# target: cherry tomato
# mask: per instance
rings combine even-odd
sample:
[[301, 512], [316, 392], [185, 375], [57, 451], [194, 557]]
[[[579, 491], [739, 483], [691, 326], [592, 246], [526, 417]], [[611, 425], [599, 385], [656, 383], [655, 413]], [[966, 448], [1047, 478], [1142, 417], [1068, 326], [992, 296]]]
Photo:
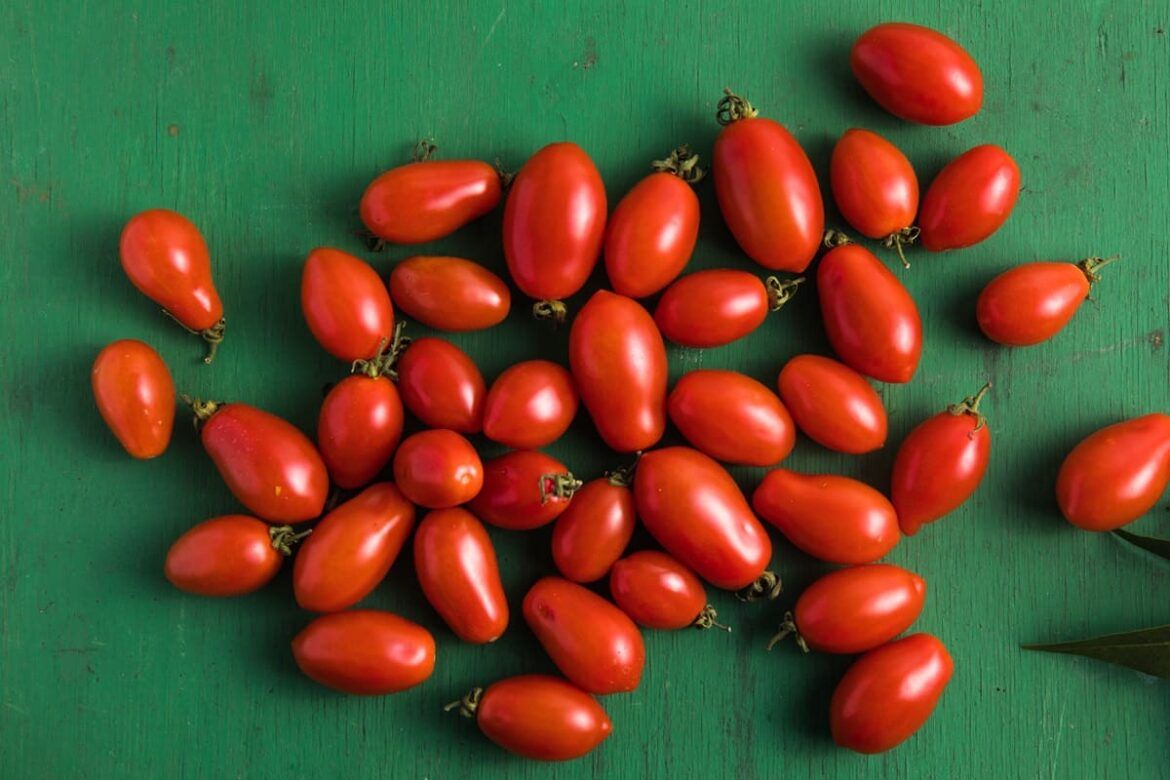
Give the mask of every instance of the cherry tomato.
[[668, 159], [654, 162], [655, 171], [638, 182], [619, 202], [608, 222], [604, 248], [606, 271], [614, 292], [633, 298], [640, 298], [656, 293], [677, 277], [691, 258], [698, 235], [700, 209], [698, 199], [691, 186], [703, 177], [703, 171], [697, 165], [699, 155], [692, 155], [686, 146], [674, 150]]
[[510, 530], [530, 530], [547, 524], [555, 519], [567, 508], [574, 493], [581, 485], [563, 463], [541, 452], [533, 450], [515, 450], [487, 461], [484, 465], [483, 486], [468, 508], [486, 523]]
[[580, 396], [605, 444], [617, 452], [633, 452], [649, 448], [661, 438], [665, 428], [665, 407], [667, 380], [667, 362], [665, 345], [654, 321], [642, 306], [632, 299], [600, 289], [592, 296], [573, 321], [569, 342], [570, 366]]
[[167, 554], [164, 570], [166, 578], [180, 590], [206, 596], [236, 596], [256, 591], [274, 578], [290, 550], [290, 545], [299, 538], [289, 526], [273, 527], [255, 518], [244, 515], [226, 515], [207, 520], [188, 530], [172, 545]]
[[714, 460], [695, 450], [684, 447], [669, 447], [645, 453], [640, 459], [635, 472], [634, 489], [637, 514], [650, 534], [672, 555], [708, 582], [722, 589], [735, 590], [752, 585], [763, 575], [772, 555], [771, 542], [731, 475]]
[[503, 634], [509, 622], [509, 609], [501, 581], [494, 547], [482, 523], [469, 512], [460, 508], [431, 511], [421, 522], [414, 538], [414, 561], [419, 583], [426, 598], [456, 635], [464, 641], [479, 644], [493, 642]]
[[728, 92], [719, 105], [718, 120], [724, 126], [715, 141], [713, 160], [714, 180], [717, 198], [725, 222], [741, 248], [750, 257], [765, 268], [799, 273], [805, 270], [816, 254], [824, 231], [824, 207], [814, 169], [797, 140], [780, 124], [770, 119], [758, 118], [756, 109], [744, 99]]
[[775, 469], [767, 474], [753, 494], [752, 505], [758, 515], [780, 530], [793, 545], [812, 557], [828, 562], [846, 564], [870, 563], [886, 555], [900, 540], [898, 518], [892, 505], [880, 492], [862, 482], [842, 476], [801, 474], [784, 469]]
[[689, 627], [708, 628], [715, 626], [716, 611], [707, 602], [705, 587], [696, 575], [672, 557], [662, 552], [646, 550], [635, 553], [614, 563], [609, 580], [610, 591], [617, 606], [639, 625], [652, 629], [675, 630]]
[[392, 483], [382, 482], [372, 485], [331, 511], [315, 526], [311, 535], [302, 545], [294, 561], [293, 584], [296, 601], [304, 609], [317, 612], [335, 612], [349, 608], [370, 594], [385, 577], [399, 554], [414, 524], [415, 508]]
[[330, 389], [323, 402], [318, 417], [317, 442], [320, 453], [334, 484], [343, 489], [352, 489], [364, 486], [374, 479], [389, 462], [401, 437], [404, 423], [403, 406], [397, 389], [392, 381], [381, 373], [375, 362], [371, 367], [372, 375], [363, 371], [347, 377]]
[[907, 23], [884, 23], [869, 29], [859, 37], [852, 48], [850, 60], [854, 75], [873, 99], [889, 112], [908, 121], [929, 125], [950, 125], [964, 120], [979, 112], [983, 99], [983, 81], [978, 65], [958, 43], [941, 33], [929, 28]]
[[718, 460], [733, 464], [763, 466], [773, 465], [786, 457], [792, 451], [795, 441], [795, 427], [791, 417], [779, 398], [763, 384], [741, 373], [722, 370], [693, 370], [686, 373], [676, 384], [668, 399], [668, 410], [671, 421], [696, 449]]
[[979, 243], [995, 233], [1007, 220], [1016, 204], [1020, 187], [1020, 172], [1016, 163], [1006, 151], [997, 146], [988, 144], [972, 148], [952, 161], [937, 175], [924, 196], [919, 216], [921, 246], [935, 252], [966, 247]]
[[831, 186], [835, 203], [842, 215], [853, 228], [869, 238], [883, 239], [902, 254], [901, 245], [914, 242], [917, 232], [911, 226], [918, 211], [919, 189], [917, 178], [909, 161], [899, 149], [877, 133], [861, 129], [849, 129], [839, 140], [833, 149], [830, 166]]
[[531, 360], [512, 365], [496, 378], [486, 396], [483, 415], [483, 432], [489, 439], [516, 449], [533, 449], [553, 443], [563, 435], [573, 421], [578, 408], [578, 397], [570, 372], [558, 364], [543, 360]]
[[394, 168], [380, 175], [368, 187], [361, 198], [360, 213], [362, 221], [375, 236], [395, 244], [415, 244], [429, 242], [449, 235], [470, 222], [487, 214], [498, 205], [502, 191], [499, 174], [489, 163], [473, 160], [438, 161], [434, 160], [422, 160]]
[[546, 577], [536, 581], [523, 601], [523, 613], [527, 623], [560, 671], [571, 681], [589, 693], [606, 694], [633, 691], [640, 683], [645, 659], [644, 646], [640, 631], [627, 615], [611, 603], [580, 585], [557, 577]]
[[168, 447], [172, 432], [174, 419], [175, 393], [172, 377], [165, 363], [155, 350], [141, 341], [125, 339], [110, 343], [98, 354], [91, 371], [92, 391], [101, 416], [127, 453], [137, 459], [150, 459], [162, 454]]
[[396, 265], [390, 275], [389, 288], [394, 304], [410, 317], [432, 328], [454, 332], [474, 331], [493, 327], [505, 319], [510, 310], [511, 295], [506, 283], [492, 272], [477, 263], [462, 258], [441, 256], [415, 256], [403, 260]]
[[923, 524], [933, 522], [964, 503], [980, 484], [988, 466], [991, 439], [985, 418], [978, 411], [979, 404], [990, 385], [986, 385], [977, 394], [925, 420], [911, 431], [901, 445], [895, 458], [891, 483], [891, 499], [897, 513], [901, 530], [907, 535], [915, 535]]
[[982, 331], [992, 341], [1011, 346], [1024, 346], [1040, 343], [1051, 338], [1064, 328], [1090, 294], [1091, 286], [1099, 280], [1098, 269], [1112, 260], [1092, 257], [1075, 264], [1060, 262], [1037, 262], [1021, 264], [993, 278], [979, 295], [976, 308], [977, 320]]
[[799, 429], [819, 444], [831, 450], [853, 454], [871, 452], [884, 446], [888, 429], [886, 412], [881, 398], [865, 378], [844, 364], [826, 357], [808, 354], [792, 357], [780, 372], [777, 383], [780, 396]]
[[895, 383], [908, 383], [917, 369], [922, 349], [922, 326], [917, 306], [907, 290], [893, 273], [866, 248], [849, 243], [834, 248], [824, 255], [818, 267], [817, 284], [824, 322], [830, 344], [844, 363], [859, 372], [880, 381]]
[[692, 347], [711, 347], [724, 345], [750, 334], [764, 322], [769, 311], [777, 311], [790, 299], [796, 287], [803, 279], [784, 281], [771, 277], [764, 281], [749, 272], [724, 269], [712, 269], [697, 272], [681, 278], [671, 284], [662, 295], [655, 310], [654, 319], [664, 337], [680, 345]]
[[397, 361], [398, 387], [404, 404], [411, 413], [427, 426], [433, 428], [445, 428], [465, 434], [473, 434], [482, 431], [484, 398], [486, 391], [486, 384], [477, 366], [465, 352], [453, 344], [441, 339], [428, 337], [414, 340]]
[[306, 323], [319, 344], [332, 355], [346, 362], [374, 358], [389, 344], [394, 331], [394, 315], [390, 295], [376, 271], [359, 258], [333, 248], [318, 248], [310, 252], [303, 268], [301, 284], [301, 304]]
[[302, 671], [316, 682], [346, 693], [364, 695], [382, 695], [402, 691], [424, 682], [432, 674], [435, 661], [435, 646], [433, 637], [425, 628], [391, 613], [373, 610], [354, 610], [323, 615], [314, 620], [292, 640], [294, 658]]
[[1128, 524], [1153, 508], [1170, 483], [1170, 415], [1155, 413], [1111, 425], [1096, 431], [1076, 445], [1063, 462], [1057, 478], [1056, 491], [1059, 506], [1066, 519], [1075, 526], [1089, 531], [1110, 531]]
[[571, 501], [557, 519], [552, 534], [552, 557], [557, 568], [566, 579], [582, 583], [595, 581], [604, 576], [625, 550], [632, 536], [636, 521], [633, 496], [624, 475], [617, 474], [590, 481], [575, 492]]
[[849, 668], [834, 692], [830, 706], [830, 722], [832, 735], [837, 744], [863, 754], [872, 754], [887, 751], [902, 743], [922, 727], [933, 711], [953, 674], [953, 662], [944, 644], [932, 635], [919, 633], [870, 650]]
[[472, 500], [479, 493], [484, 481], [483, 464], [471, 443], [454, 431], [443, 429], [421, 431], [408, 437], [400, 444], [393, 461], [393, 474], [399, 488], [414, 504], [433, 509], [454, 507]]

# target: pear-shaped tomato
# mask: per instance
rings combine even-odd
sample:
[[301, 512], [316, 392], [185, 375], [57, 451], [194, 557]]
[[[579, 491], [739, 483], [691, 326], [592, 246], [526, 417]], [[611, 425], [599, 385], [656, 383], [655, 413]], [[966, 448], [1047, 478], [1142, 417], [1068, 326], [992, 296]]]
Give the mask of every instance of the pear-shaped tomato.
[[778, 377], [778, 386], [780, 397], [801, 431], [826, 448], [845, 453], [861, 454], [880, 448], [885, 444], [888, 428], [887, 415], [881, 398], [864, 377], [844, 364], [826, 357], [807, 354], [794, 357], [785, 364]]
[[393, 303], [408, 316], [432, 328], [454, 332], [473, 331], [493, 327], [505, 319], [510, 310], [511, 294], [505, 282], [483, 266], [464, 258], [441, 256], [417, 256], [404, 259], [396, 265], [390, 275], [389, 288]]
[[369, 373], [362, 371], [347, 377], [330, 389], [323, 402], [318, 417], [317, 444], [333, 483], [345, 490], [363, 487], [375, 478], [389, 462], [401, 438], [404, 422], [403, 405], [395, 385], [388, 377], [382, 375], [377, 361], [365, 365], [371, 366]]
[[1002, 148], [989, 144], [974, 147], [948, 163], [932, 182], [922, 201], [918, 222], [922, 247], [930, 251], [942, 251], [967, 247], [983, 241], [997, 231], [1007, 220], [1015, 206], [1020, 188], [1020, 171], [1014, 159]]
[[847, 131], [838, 141], [833, 150], [830, 165], [831, 184], [834, 200], [841, 214], [854, 229], [870, 238], [884, 240], [885, 245], [896, 249], [905, 263], [901, 247], [916, 240], [918, 230], [912, 227], [918, 209], [919, 189], [916, 175], [908, 159], [898, 148], [877, 133], [855, 128]]
[[655, 310], [654, 319], [664, 337], [677, 344], [692, 347], [714, 347], [730, 343], [755, 331], [764, 321], [770, 311], [778, 311], [792, 296], [803, 279], [784, 281], [772, 276], [762, 281], [755, 275], [747, 272], [727, 269], [709, 269], [684, 276], [671, 284], [662, 295]]
[[137, 459], [150, 459], [162, 454], [169, 446], [175, 413], [175, 389], [169, 369], [155, 350], [143, 342], [124, 338], [107, 345], [96, 358], [91, 371], [91, 387], [101, 416], [127, 453]]
[[668, 398], [668, 411], [671, 420], [687, 440], [700, 451], [720, 461], [742, 465], [771, 466], [788, 456], [795, 444], [795, 427], [791, 417], [779, 398], [762, 383], [738, 372], [721, 370], [693, 370], [686, 373], [677, 383]]
[[498, 376], [489, 389], [484, 401], [483, 432], [489, 439], [516, 449], [534, 449], [553, 443], [563, 435], [573, 421], [578, 408], [578, 397], [571, 374], [564, 367], [546, 360], [531, 360], [518, 363], [508, 368]]
[[435, 645], [433, 637], [425, 628], [391, 613], [373, 610], [352, 610], [320, 616], [307, 625], [292, 641], [293, 656], [303, 672], [316, 682], [346, 693], [362, 695], [382, 695], [402, 691], [424, 682], [433, 672], [435, 660]]
[[587, 482], [575, 492], [568, 506], [557, 519], [553, 530], [551, 546], [554, 563], [563, 576], [570, 580], [581, 583], [595, 581], [604, 576], [625, 551], [634, 531], [636, 520], [633, 495], [623, 474], [614, 474]]
[[1006, 271], [992, 279], [979, 295], [976, 308], [977, 321], [984, 334], [995, 342], [1011, 346], [1033, 345], [1050, 339], [1066, 326], [1089, 295], [1092, 287], [1099, 279], [1098, 270], [1112, 260], [1092, 257], [1075, 264], [1063, 262], [1036, 262], [1019, 265]]
[[[485, 215], [498, 205], [502, 191], [499, 172], [490, 164], [475, 160], [435, 160], [423, 159], [388, 170], [375, 179], [364, 192], [360, 204], [361, 220], [373, 234], [383, 240], [398, 244], [413, 244], [429, 242], [447, 236], [466, 224]], [[423, 147], [424, 157], [433, 150]]]
[[716, 626], [727, 628], [715, 622], [717, 613], [707, 600], [705, 587], [696, 575], [672, 557], [659, 551], [644, 549], [616, 562], [610, 574], [610, 591], [617, 605], [639, 625], [654, 629], [673, 630], [689, 627], [704, 629]]
[[414, 340], [397, 361], [398, 388], [405, 406], [416, 417], [428, 427], [449, 429], [464, 434], [473, 434], [482, 431], [486, 385], [481, 373], [471, 357], [454, 344], [439, 338], [427, 337]]
[[484, 469], [478, 454], [472, 444], [458, 433], [445, 429], [427, 429], [411, 435], [401, 443], [393, 459], [394, 481], [411, 502], [427, 508], [434, 509], [454, 507], [467, 502], [476, 497], [484, 483]]
[[325, 350], [339, 359], [349, 362], [372, 359], [389, 345], [394, 332], [394, 315], [390, 295], [376, 271], [361, 259], [340, 250], [322, 247], [311, 251], [302, 270], [301, 293], [302, 310], [310, 331]]
[[290, 554], [292, 544], [303, 536], [294, 533], [290, 526], [271, 526], [258, 519], [244, 515], [225, 515], [204, 521], [184, 533], [171, 547], [167, 553], [164, 570], [166, 578], [180, 590], [200, 595], [221, 597], [241, 595], [255, 591], [270, 582], [280, 569], [285, 557]]
[[484, 465], [483, 487], [470, 503], [469, 509], [486, 523], [510, 530], [528, 530], [540, 527], [556, 519], [567, 507], [575, 492], [581, 485], [563, 463], [542, 452], [534, 450], [515, 450], [487, 461]]

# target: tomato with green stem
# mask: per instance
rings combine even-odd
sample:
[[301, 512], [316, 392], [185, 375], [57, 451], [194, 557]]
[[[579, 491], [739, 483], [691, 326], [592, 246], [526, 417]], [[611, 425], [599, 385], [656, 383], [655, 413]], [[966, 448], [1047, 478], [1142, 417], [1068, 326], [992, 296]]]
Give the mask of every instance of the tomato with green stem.
[[515, 450], [489, 460], [484, 464], [482, 488], [467, 507], [479, 518], [489, 524], [509, 530], [531, 530], [550, 523], [566, 510], [581, 484], [563, 463], [542, 452], [534, 450]]
[[219, 597], [237, 596], [253, 592], [263, 587], [275, 577], [294, 544], [311, 532], [296, 533], [290, 526], [271, 526], [260, 520], [246, 515], [224, 515], [201, 522], [183, 534], [168, 550], [164, 567], [165, 576], [176, 588], [194, 594]]
[[1001, 147], [987, 144], [972, 148], [947, 164], [934, 179], [923, 198], [918, 220], [921, 245], [929, 251], [936, 252], [968, 247], [981, 242], [996, 232], [1008, 219], [1017, 201], [1020, 189], [1020, 170], [1014, 159]]
[[310, 622], [292, 641], [293, 658], [306, 676], [323, 685], [345, 693], [360, 695], [383, 695], [403, 691], [424, 682], [433, 672], [435, 660], [435, 645], [433, 637], [425, 628], [392, 613], [374, 610], [352, 610], [323, 615]]
[[161, 455], [168, 447], [172, 435], [175, 412], [175, 388], [169, 369], [159, 354], [145, 342], [124, 338], [111, 343], [102, 349], [95, 360], [91, 372], [91, 386], [96, 405], [107, 426], [128, 454], [137, 459], [150, 459]]
[[686, 567], [668, 554], [656, 551], [648, 550], [636, 552], [614, 563], [609, 580], [610, 592], [619, 608], [638, 624], [648, 628], [664, 630], [676, 630], [688, 627], [702, 629], [718, 627], [728, 631], [732, 629], [717, 622], [717, 611], [707, 602], [706, 591], [700, 579]]
[[457, 332], [477, 331], [498, 325], [508, 316], [511, 303], [511, 294], [506, 282], [478, 263], [463, 258], [444, 256], [413, 256], [400, 261], [390, 273], [389, 288], [393, 304], [408, 316], [428, 326], [442, 331]]
[[668, 413], [672, 421], [686, 439], [698, 450], [720, 461], [739, 465], [770, 466], [784, 459], [792, 450], [795, 443], [795, 428], [792, 418], [779, 398], [763, 384], [743, 374], [733, 371], [700, 369], [687, 372], [676, 384], [668, 398]]
[[431, 509], [449, 508], [463, 504], [475, 498], [484, 484], [484, 468], [477, 452], [469, 441], [454, 431], [443, 429], [430, 429], [413, 434], [400, 443], [393, 460], [393, 471], [396, 485], [412, 503]]
[[578, 408], [578, 395], [570, 372], [558, 364], [545, 360], [530, 360], [514, 364], [499, 375], [492, 384], [485, 397], [483, 416], [483, 433], [491, 440], [515, 449], [534, 449], [553, 443], [563, 435], [572, 423]]
[[748, 335], [762, 325], [769, 312], [779, 311], [792, 297], [804, 278], [784, 280], [771, 276], [762, 281], [749, 272], [727, 269], [710, 269], [696, 272], [680, 278], [668, 286], [655, 307], [654, 320], [664, 337], [679, 345], [698, 348], [722, 346]]
[[885, 247], [896, 249], [904, 265], [908, 266], [902, 246], [916, 242], [919, 231], [913, 224], [919, 205], [919, 188], [916, 175], [910, 162], [898, 148], [878, 134], [868, 130], [853, 128], [845, 132], [833, 148], [830, 164], [831, 188], [836, 205], [847, 222], [860, 233], [872, 239], [881, 239]]
[[374, 359], [390, 341], [394, 332], [394, 313], [390, 296], [379, 274], [361, 259], [337, 249], [321, 247], [311, 251], [303, 266], [301, 282], [301, 302], [304, 318], [313, 336], [324, 349], [337, 358], [348, 362]]
[[575, 491], [572, 500], [556, 520], [552, 535], [551, 547], [553, 560], [557, 568], [564, 577], [578, 583], [594, 582], [604, 576], [624, 552], [632, 537], [636, 523], [633, 495], [629, 487], [630, 473], [620, 470], [601, 478], [591, 480]]
[[863, 376], [841, 362], [822, 356], [807, 354], [792, 357], [780, 371], [777, 382], [780, 398], [795, 421], [797, 428], [814, 441], [831, 450], [852, 454], [861, 454], [880, 449], [885, 443], [888, 431], [887, 414], [880, 396]]
[[486, 384], [478, 368], [470, 356], [454, 344], [439, 338], [427, 337], [413, 340], [405, 348], [394, 367], [398, 378], [398, 388], [405, 408], [429, 428], [445, 428], [464, 434], [473, 434], [482, 431]]

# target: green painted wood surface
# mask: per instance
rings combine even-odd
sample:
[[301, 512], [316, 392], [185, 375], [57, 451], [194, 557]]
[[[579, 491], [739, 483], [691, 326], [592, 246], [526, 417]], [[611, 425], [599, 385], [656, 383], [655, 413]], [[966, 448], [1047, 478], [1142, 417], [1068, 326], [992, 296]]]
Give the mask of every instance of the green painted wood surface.
[[[1112, 537], [1074, 532], [1057, 515], [1050, 488], [1062, 454], [1092, 428], [1170, 404], [1166, 341], [1170, 284], [1169, 7], [1166, 2], [1027, 4], [998, 0], [952, 7], [938, 2], [711, 3], [383, 3], [348, 0], [316, 13], [250, 3], [76, 3], [11, 0], [0, 7], [0, 457], [0, 777], [460, 777], [476, 769], [490, 776], [983, 777], [1165, 777], [1170, 770], [1170, 687], [1127, 671], [1077, 659], [1021, 653], [1016, 642], [1069, 638], [1170, 622], [1170, 567]], [[372, 175], [404, 159], [418, 136], [433, 135], [445, 156], [500, 157], [514, 168], [544, 142], [572, 138], [596, 157], [614, 203], [655, 158], [682, 140], [708, 154], [716, 131], [712, 112], [722, 86], [732, 85], [798, 134], [824, 178], [832, 141], [852, 124], [877, 129], [906, 150], [926, 182], [949, 157], [979, 142], [1001, 142], [1020, 160], [1025, 188], [1011, 222], [983, 246], [948, 256], [921, 257], [902, 277], [918, 299], [929, 335], [921, 369], [912, 385], [885, 388], [894, 445], [916, 421], [992, 379], [993, 462], [984, 487], [959, 513], [901, 545], [889, 558], [925, 574], [931, 591], [919, 628], [939, 634], [954, 652], [957, 674], [936, 714], [917, 737], [887, 756], [864, 758], [834, 748], [826, 732], [827, 699], [848, 660], [762, 650], [785, 605], [824, 568], [779, 542], [776, 561], [790, 587], [781, 605], [742, 607], [723, 593], [713, 597], [735, 634], [651, 633], [641, 689], [605, 700], [616, 732], [600, 751], [577, 763], [552, 769], [512, 759], [440, 706], [476, 683], [551, 667], [520, 620], [495, 647], [461, 647], [417, 594], [408, 557], [368, 602], [424, 622], [439, 638], [438, 669], [423, 687], [388, 699], [342, 698], [298, 675], [287, 642], [308, 618], [293, 606], [287, 572], [267, 592], [234, 601], [203, 600], [174, 592], [160, 574], [169, 541], [198, 520], [237, 508], [184, 422], [165, 458], [131, 463], [101, 425], [88, 392], [88, 368], [98, 348], [117, 337], [141, 337], [158, 347], [187, 391], [257, 403], [311, 430], [323, 387], [344, 370], [315, 345], [299, 317], [299, 266], [309, 248], [329, 243], [358, 253], [356, 200]], [[984, 111], [959, 127], [934, 129], [904, 125], [871, 105], [848, 75], [847, 48], [860, 30], [889, 18], [933, 24], [962, 41], [983, 66], [988, 90]], [[117, 265], [117, 234], [128, 216], [150, 205], [179, 208], [206, 231], [231, 327], [215, 367], [197, 365], [199, 347], [132, 289]], [[973, 297], [986, 278], [1020, 260], [1124, 254], [1066, 333], [1029, 350], [1002, 350], [981, 339], [972, 322]], [[735, 366], [769, 383], [789, 355], [827, 349], [811, 288], [741, 344], [708, 351], [671, 350], [673, 376], [695, 366]], [[520, 305], [502, 328], [453, 339], [473, 353], [489, 378], [523, 357], [565, 358], [566, 333], [533, 323]], [[526, 534], [494, 533], [514, 608], [533, 577], [551, 570], [547, 530]], [[853, 459], [801, 442], [789, 466], [857, 475], [885, 487], [893, 449]], [[705, 219], [694, 265], [751, 268], [720, 223], [709, 183], [700, 187]], [[552, 450], [586, 478], [614, 465], [584, 417]], [[498, 214], [424, 250], [462, 253], [502, 269]], [[1170, 535], [1165, 503], [1134, 530]], [[383, 273], [408, 252], [369, 257]], [[738, 471], [749, 490], [761, 472]]]

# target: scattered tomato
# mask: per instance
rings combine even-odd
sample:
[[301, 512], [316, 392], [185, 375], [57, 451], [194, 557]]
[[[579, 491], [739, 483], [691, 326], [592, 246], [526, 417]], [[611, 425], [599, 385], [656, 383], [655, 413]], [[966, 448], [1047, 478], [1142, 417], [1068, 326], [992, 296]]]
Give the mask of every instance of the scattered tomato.
[[494, 526], [511, 530], [529, 530], [543, 526], [557, 518], [567, 507], [575, 492], [581, 485], [563, 463], [542, 452], [534, 450], [515, 450], [487, 461], [484, 467], [483, 487], [468, 507], [477, 517]]
[[432, 428], [445, 428], [465, 434], [473, 434], [482, 431], [484, 398], [486, 391], [486, 384], [478, 368], [470, 357], [457, 346], [442, 339], [427, 337], [412, 341], [397, 361], [398, 388], [406, 408], [425, 425]]
[[1113, 260], [1091, 257], [1074, 264], [1062, 262], [1036, 262], [1022, 264], [1006, 271], [992, 279], [979, 295], [976, 308], [977, 320], [982, 331], [991, 341], [1010, 346], [1033, 345], [1050, 339], [1066, 326], [1090, 294], [1092, 285], [1099, 281], [1098, 270]]
[[713, 347], [730, 343], [755, 331], [765, 320], [769, 311], [778, 311], [791, 297], [803, 278], [784, 281], [769, 276], [764, 282], [749, 272], [725, 269], [710, 269], [691, 274], [674, 281], [664, 292], [655, 309], [654, 318], [663, 336], [673, 342], [687, 347]]
[[671, 421], [695, 448], [711, 457], [724, 462], [743, 465], [771, 466], [788, 456], [795, 443], [795, 427], [791, 417], [779, 398], [763, 384], [741, 373], [722, 370], [692, 370], [683, 375], [668, 397], [668, 410]]
[[319, 344], [332, 355], [347, 362], [375, 358], [389, 344], [394, 331], [394, 315], [390, 295], [376, 271], [362, 260], [340, 250], [321, 247], [310, 252], [303, 268], [301, 284], [301, 304], [306, 323]]
[[573, 421], [578, 408], [578, 397], [570, 372], [558, 364], [545, 360], [531, 360], [515, 364], [500, 374], [493, 383], [484, 401], [483, 431], [487, 438], [514, 449], [534, 449], [553, 443], [563, 435]]
[[389, 462], [401, 438], [404, 422], [403, 405], [394, 383], [384, 375], [378, 361], [367, 363], [361, 371], [345, 378], [330, 389], [323, 402], [318, 416], [317, 435], [318, 448], [334, 484], [343, 489], [352, 489], [364, 486], [373, 480]]
[[391, 613], [373, 610], [353, 610], [320, 616], [307, 625], [292, 641], [293, 656], [303, 672], [316, 682], [346, 693], [364, 695], [381, 695], [403, 691], [424, 682], [432, 674], [435, 661], [435, 644], [432, 635], [423, 627]]
[[937, 175], [924, 196], [919, 216], [920, 239], [923, 247], [934, 252], [967, 247], [979, 243], [993, 234], [1006, 222], [1016, 203], [1020, 188], [1020, 172], [1016, 163], [1006, 151], [997, 146], [988, 144], [972, 148], [953, 160]]
[[565, 578], [579, 583], [592, 582], [604, 576], [625, 550], [632, 536], [636, 522], [633, 495], [623, 474], [616, 474], [589, 481], [575, 492], [571, 501], [557, 519], [552, 534], [552, 557], [557, 568]]
[[394, 304], [408, 316], [428, 326], [439, 330], [455, 332], [475, 331], [492, 327], [502, 322], [510, 311], [511, 295], [506, 283], [492, 272], [477, 263], [462, 258], [442, 256], [416, 256], [404, 259], [396, 265], [390, 275], [389, 288]]
[[780, 372], [777, 383], [781, 399], [800, 430], [819, 444], [829, 449], [852, 454], [871, 452], [884, 446], [888, 432], [887, 415], [881, 398], [864, 377], [844, 364], [826, 357], [807, 354], [791, 358]]
[[247, 515], [225, 515], [206, 520], [187, 531], [169, 548], [164, 568], [165, 577], [180, 590], [204, 596], [237, 596], [258, 590], [274, 578], [290, 550], [290, 545], [300, 538], [289, 526], [275, 527]]
[[830, 165], [831, 186], [835, 203], [845, 220], [861, 234], [874, 239], [883, 239], [886, 246], [895, 248], [905, 264], [902, 246], [916, 240], [918, 232], [912, 225], [918, 210], [919, 188], [916, 175], [909, 161], [899, 149], [877, 133], [861, 129], [849, 129], [838, 141], [833, 150]]
[[174, 384], [168, 368], [156, 351], [144, 342], [128, 339], [111, 342], [98, 354], [91, 371], [91, 386], [100, 415], [127, 453], [137, 459], [150, 459], [161, 455], [168, 447], [173, 429], [175, 398]]
[[400, 445], [393, 459], [393, 471], [396, 485], [413, 503], [432, 509], [454, 507], [472, 500], [479, 493], [484, 481], [483, 465], [474, 447], [464, 437], [453, 431], [444, 429], [423, 430], [408, 437]]
[[661, 552], [648, 550], [635, 553], [616, 562], [613, 566], [609, 581], [610, 591], [618, 607], [639, 625], [652, 629], [675, 630], [689, 627], [704, 628], [718, 627], [716, 610], [707, 602], [705, 587], [697, 576], [686, 567], [670, 556]]

